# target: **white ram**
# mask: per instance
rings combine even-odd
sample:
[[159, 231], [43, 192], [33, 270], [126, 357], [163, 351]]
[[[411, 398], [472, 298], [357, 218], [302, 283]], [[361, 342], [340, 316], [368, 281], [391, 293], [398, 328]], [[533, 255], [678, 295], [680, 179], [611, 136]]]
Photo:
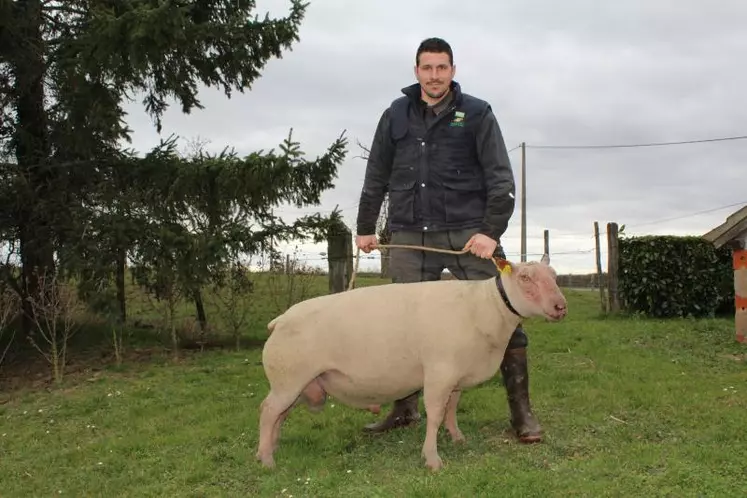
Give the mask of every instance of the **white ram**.
[[436, 470], [443, 465], [437, 450], [436, 437], [442, 421], [454, 441], [463, 441], [464, 437], [457, 425], [456, 412], [461, 391], [484, 382], [496, 374], [513, 331], [524, 318], [539, 316], [555, 321], [563, 319], [567, 312], [566, 299], [556, 283], [556, 275], [545, 255], [540, 262], [507, 263], [509, 270], [487, 280], [449, 280], [372, 286], [318, 297], [298, 303], [268, 324], [270, 335], [263, 349], [263, 365], [271, 389], [261, 405], [257, 458], [267, 467], [272, 467], [282, 424], [293, 406], [304, 402], [312, 411], [321, 410], [328, 394], [348, 406], [366, 409], [402, 398], [422, 389], [427, 422], [422, 454], [429, 468]]

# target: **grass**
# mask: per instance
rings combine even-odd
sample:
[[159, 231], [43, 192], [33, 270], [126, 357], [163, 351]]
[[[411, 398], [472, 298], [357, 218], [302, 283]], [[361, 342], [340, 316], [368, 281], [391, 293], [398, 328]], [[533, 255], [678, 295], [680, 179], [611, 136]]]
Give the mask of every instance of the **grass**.
[[[274, 471], [263, 469], [254, 458], [257, 440], [258, 406], [267, 390], [257, 348], [237, 352], [227, 349], [186, 354], [176, 363], [166, 354], [71, 375], [60, 388], [16, 390], [0, 408], [0, 493], [3, 497], [56, 496], [373, 496], [515, 496], [562, 497], [637, 496], [743, 496], [747, 471], [747, 391], [746, 348], [734, 342], [733, 320], [659, 320], [599, 317], [597, 293], [569, 290], [570, 317], [562, 324], [529, 321], [532, 402], [547, 434], [544, 443], [528, 446], [517, 443], [508, 432], [508, 407], [499, 377], [462, 395], [458, 421], [468, 440], [465, 446], [453, 446], [442, 428], [439, 451], [447, 467], [436, 475], [426, 470], [420, 457], [425, 424], [379, 436], [363, 435], [361, 428], [376, 416], [330, 403], [321, 414], [313, 415], [301, 408], [293, 412], [284, 425]], [[274, 307], [260, 302], [251, 334], [261, 339], [263, 323]], [[320, 278], [311, 294], [325, 292], [325, 281]], [[371, 278], [360, 284], [376, 284]]]

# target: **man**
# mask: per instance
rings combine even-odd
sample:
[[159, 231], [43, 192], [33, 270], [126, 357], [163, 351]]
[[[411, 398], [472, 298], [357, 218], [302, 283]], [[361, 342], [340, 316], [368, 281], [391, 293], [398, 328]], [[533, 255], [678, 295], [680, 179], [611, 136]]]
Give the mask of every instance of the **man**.
[[[468, 248], [468, 254], [456, 255], [409, 249], [390, 249], [390, 270], [394, 284], [439, 279], [445, 267], [458, 279], [477, 279], [494, 277], [498, 272], [490, 258], [494, 255], [506, 257], [498, 243], [514, 210], [515, 188], [513, 174], [500, 127], [488, 103], [464, 93], [454, 79], [455, 69], [451, 47], [441, 38], [423, 40], [416, 53], [415, 75], [418, 82], [401, 90], [404, 94], [382, 113], [372, 143], [359, 204], [356, 244], [366, 254], [377, 247], [376, 222], [385, 194], [389, 192], [389, 221], [393, 244], [421, 245], [456, 250]], [[501, 370], [511, 411], [511, 424], [522, 442], [535, 442], [541, 440], [541, 428], [532, 413], [529, 400], [526, 352], [527, 339], [520, 326], [511, 338]], [[379, 433], [420, 420], [418, 405], [419, 391], [396, 402], [386, 420], [364, 427], [367, 432]]]

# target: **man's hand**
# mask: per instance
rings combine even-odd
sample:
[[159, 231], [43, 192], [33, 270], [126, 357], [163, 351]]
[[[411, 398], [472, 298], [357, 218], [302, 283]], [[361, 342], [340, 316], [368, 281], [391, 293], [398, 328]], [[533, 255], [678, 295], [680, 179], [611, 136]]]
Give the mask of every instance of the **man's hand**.
[[464, 249], [469, 249], [469, 252], [481, 258], [488, 259], [492, 258], [498, 244], [495, 240], [481, 233], [477, 233], [469, 239], [469, 241], [465, 244]]
[[377, 236], [375, 235], [356, 235], [356, 246], [365, 253], [369, 253], [369, 252], [377, 247], [378, 243]]

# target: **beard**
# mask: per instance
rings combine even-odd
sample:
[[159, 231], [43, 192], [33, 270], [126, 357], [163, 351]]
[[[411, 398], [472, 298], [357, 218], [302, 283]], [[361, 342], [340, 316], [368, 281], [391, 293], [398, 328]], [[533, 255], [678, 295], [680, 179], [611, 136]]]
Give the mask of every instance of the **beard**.
[[[449, 88], [448, 86], [442, 90], [435, 90], [431, 89], [430, 90], [428, 86], [422, 86], [423, 90], [429, 97], [434, 99], [438, 99], [442, 97], [448, 92]], [[433, 82], [439, 84], [443, 84], [440, 82]]]

